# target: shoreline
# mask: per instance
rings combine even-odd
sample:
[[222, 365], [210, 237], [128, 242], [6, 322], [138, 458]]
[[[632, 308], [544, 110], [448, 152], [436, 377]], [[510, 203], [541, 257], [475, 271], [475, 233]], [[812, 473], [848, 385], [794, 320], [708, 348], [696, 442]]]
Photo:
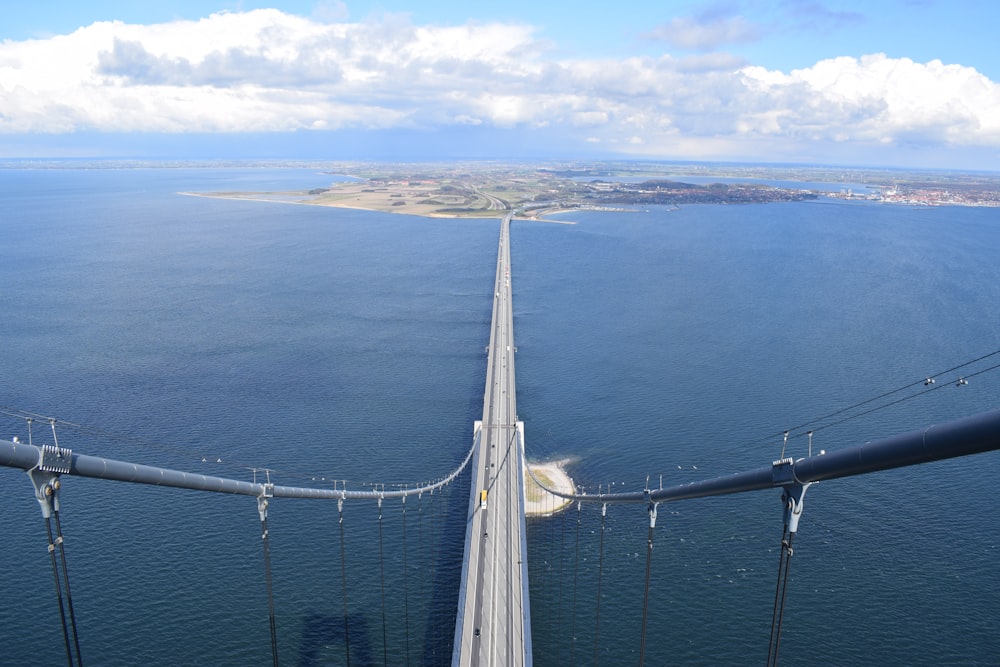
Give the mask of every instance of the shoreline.
[[576, 488], [572, 479], [566, 471], [565, 466], [571, 462], [568, 458], [562, 460], [539, 463], [531, 463], [525, 462], [525, 473], [524, 477], [525, 491], [525, 505], [524, 512], [526, 516], [551, 516], [572, 505], [572, 501], [552, 494], [541, 487], [532, 476], [537, 477], [542, 483], [556, 491], [567, 494], [576, 494]]
[[[472, 211], [460, 213], [456, 212], [423, 211], [401, 210], [389, 207], [369, 206], [339, 201], [309, 199], [308, 193], [273, 193], [272, 197], [262, 196], [270, 193], [212, 192], [204, 192], [178, 191], [177, 195], [205, 198], [325, 207], [415, 216], [433, 219], [471, 219], [480, 220], [501, 217], [505, 211]], [[574, 221], [555, 219], [544, 217], [522, 215], [513, 219], [517, 221], [572, 225], [578, 224]], [[546, 216], [555, 213], [569, 213], [580, 209], [562, 209], [544, 212], [541, 216]], [[304, 197], [301, 199], [292, 199], [298, 196]]]

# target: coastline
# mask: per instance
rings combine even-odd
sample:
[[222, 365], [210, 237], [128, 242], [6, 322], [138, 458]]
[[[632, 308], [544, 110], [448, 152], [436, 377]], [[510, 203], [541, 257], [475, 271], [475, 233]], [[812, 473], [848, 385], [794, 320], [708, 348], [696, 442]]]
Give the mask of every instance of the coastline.
[[[187, 196], [220, 199], [327, 207], [406, 215], [411, 215], [433, 219], [488, 219], [500, 217], [503, 211], [472, 211], [460, 213], [452, 213], [433, 210], [429, 211], [415, 211], [406, 207], [376, 206], [356, 203], [345, 200], [325, 200], [309, 199], [308, 193], [274, 193], [271, 197], [261, 196], [267, 193], [215, 192], [201, 192], [179, 191], [178, 195]], [[572, 225], [578, 224], [574, 221], [532, 216], [520, 216], [513, 219], [520, 221]], [[578, 209], [566, 209], [562, 210], [547, 211], [544, 215], [555, 213], [571, 212]], [[292, 197], [304, 197], [296, 200]]]
[[550, 488], [558, 492], [568, 494], [576, 494], [576, 488], [572, 479], [565, 470], [565, 466], [570, 462], [568, 459], [542, 463], [525, 463], [525, 473], [524, 477], [525, 491], [525, 516], [551, 516], [572, 505], [572, 501], [550, 493], [541, 487], [534, 479], [534, 477]]

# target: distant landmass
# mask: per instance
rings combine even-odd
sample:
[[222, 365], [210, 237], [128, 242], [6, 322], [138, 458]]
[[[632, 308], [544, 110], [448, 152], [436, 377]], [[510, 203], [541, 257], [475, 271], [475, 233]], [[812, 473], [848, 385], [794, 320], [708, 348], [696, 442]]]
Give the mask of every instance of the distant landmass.
[[520, 218], [542, 219], [556, 212], [702, 204], [755, 204], [809, 200], [822, 197], [876, 201], [891, 204], [931, 206], [1000, 206], [1000, 174], [858, 169], [828, 167], [622, 162], [544, 165], [464, 162], [399, 164], [350, 163], [322, 164], [322, 168], [332, 175], [351, 176], [351, 180], [332, 182], [328, 187], [280, 192], [219, 192], [186, 194], [353, 208], [435, 217], [495, 217], [510, 209]]

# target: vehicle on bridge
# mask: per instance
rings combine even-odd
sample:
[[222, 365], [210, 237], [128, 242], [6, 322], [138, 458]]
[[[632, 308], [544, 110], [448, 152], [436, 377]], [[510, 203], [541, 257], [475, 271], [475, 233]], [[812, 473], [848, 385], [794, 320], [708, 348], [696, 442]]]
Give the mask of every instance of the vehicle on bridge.
[[481, 509], [487, 509], [487, 490], [481, 490], [480, 497], [480, 505]]

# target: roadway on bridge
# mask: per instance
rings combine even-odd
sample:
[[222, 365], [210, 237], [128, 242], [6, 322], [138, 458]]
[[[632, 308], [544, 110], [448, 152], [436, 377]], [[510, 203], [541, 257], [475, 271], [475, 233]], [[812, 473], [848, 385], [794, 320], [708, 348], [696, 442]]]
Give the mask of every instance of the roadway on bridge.
[[531, 665], [530, 632], [523, 508], [524, 504], [522, 450], [523, 429], [517, 420], [515, 393], [514, 353], [509, 244], [510, 213], [501, 223], [482, 422], [476, 422], [474, 436], [477, 446], [473, 460], [472, 483], [453, 665], [511, 666]]

